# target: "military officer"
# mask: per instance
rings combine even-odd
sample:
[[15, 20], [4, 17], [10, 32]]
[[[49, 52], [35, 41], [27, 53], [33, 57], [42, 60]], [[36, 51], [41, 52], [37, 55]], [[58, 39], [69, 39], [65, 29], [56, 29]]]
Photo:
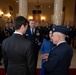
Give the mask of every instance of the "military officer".
[[52, 31], [53, 31], [52, 39], [54, 44], [56, 44], [56, 48], [55, 46], [50, 52], [49, 55], [45, 61], [43, 65], [44, 69], [46, 70], [46, 74], [49, 75], [69, 75], [69, 67], [70, 67], [73, 54], [73, 50], [72, 49], [65, 40], [66, 34], [67, 36], [69, 31], [67, 27], [61, 26], [54, 26]]
[[5, 24], [5, 28], [2, 30], [2, 34], [3, 40], [11, 35], [10, 34], [9, 22], [7, 22]]

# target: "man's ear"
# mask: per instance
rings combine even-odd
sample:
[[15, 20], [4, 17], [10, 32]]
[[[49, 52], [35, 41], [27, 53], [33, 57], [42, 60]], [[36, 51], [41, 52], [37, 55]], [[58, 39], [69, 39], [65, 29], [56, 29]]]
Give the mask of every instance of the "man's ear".
[[58, 39], [61, 39], [61, 37], [58, 33]]
[[21, 28], [22, 30], [24, 27], [24, 25], [22, 25]]
[[24, 27], [28, 28], [28, 24]]
[[22, 25], [21, 28], [23, 29], [24, 28], [28, 28], [28, 23], [26, 26]]

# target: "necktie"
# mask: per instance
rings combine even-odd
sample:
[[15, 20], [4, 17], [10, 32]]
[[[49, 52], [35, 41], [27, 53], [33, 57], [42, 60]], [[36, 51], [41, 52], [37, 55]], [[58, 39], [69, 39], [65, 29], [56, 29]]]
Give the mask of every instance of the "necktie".
[[34, 29], [32, 27], [32, 36], [34, 33]]

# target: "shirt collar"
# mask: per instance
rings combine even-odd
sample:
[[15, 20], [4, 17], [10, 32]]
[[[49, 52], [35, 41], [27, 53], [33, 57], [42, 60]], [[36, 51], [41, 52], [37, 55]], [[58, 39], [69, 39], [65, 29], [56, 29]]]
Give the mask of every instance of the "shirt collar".
[[62, 41], [58, 43], [57, 46], [62, 43], [66, 42], [67, 41]]
[[22, 33], [15, 31], [14, 34], [18, 34], [23, 35]]

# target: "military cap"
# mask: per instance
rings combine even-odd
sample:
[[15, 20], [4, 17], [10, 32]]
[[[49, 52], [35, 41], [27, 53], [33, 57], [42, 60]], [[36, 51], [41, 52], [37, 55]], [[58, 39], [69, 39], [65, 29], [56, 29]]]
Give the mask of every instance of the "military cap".
[[65, 26], [53, 26], [52, 29], [53, 34], [54, 32], [58, 32], [62, 33], [66, 35], [69, 35], [69, 29]]

